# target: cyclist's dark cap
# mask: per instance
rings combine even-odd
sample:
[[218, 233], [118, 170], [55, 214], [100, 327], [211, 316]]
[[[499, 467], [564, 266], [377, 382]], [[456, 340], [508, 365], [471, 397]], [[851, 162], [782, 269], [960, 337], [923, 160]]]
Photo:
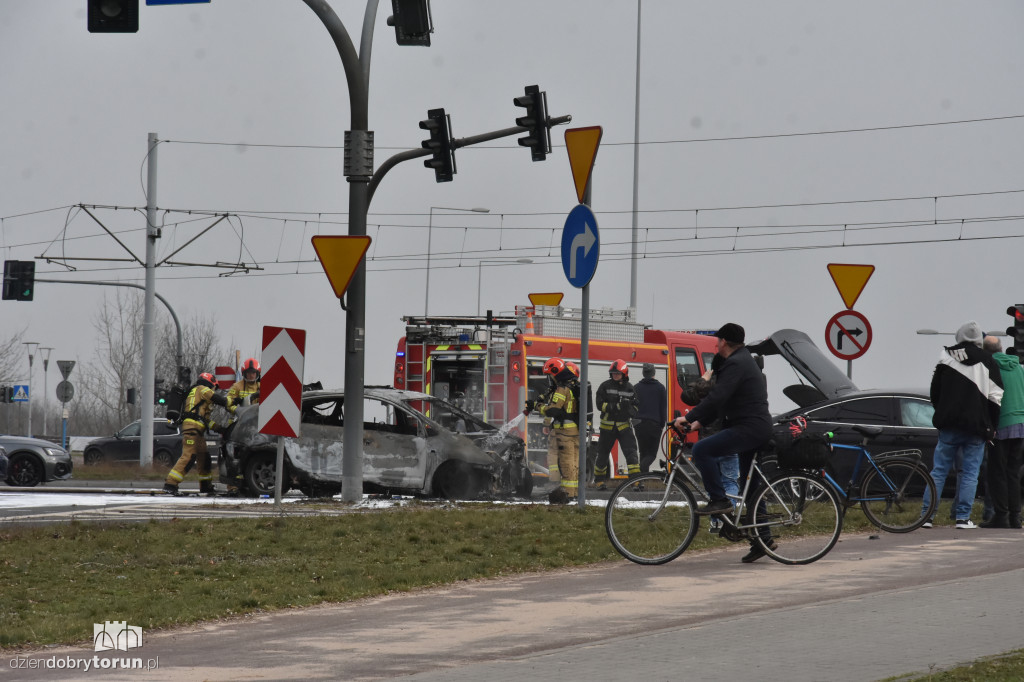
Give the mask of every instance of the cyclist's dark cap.
[[743, 344], [745, 339], [745, 332], [743, 327], [734, 323], [726, 323], [713, 335], [729, 343], [739, 344]]

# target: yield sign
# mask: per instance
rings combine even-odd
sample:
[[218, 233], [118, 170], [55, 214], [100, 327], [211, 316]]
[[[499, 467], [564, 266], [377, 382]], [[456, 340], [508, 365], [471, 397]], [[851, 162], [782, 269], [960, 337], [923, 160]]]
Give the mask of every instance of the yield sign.
[[871, 265], [839, 264], [827, 264], [828, 270], [847, 308], [852, 309], [868, 280], [874, 272], [875, 267]]
[[265, 369], [261, 376], [261, 393], [258, 420], [258, 431], [263, 434], [297, 438], [301, 421], [302, 379], [304, 368], [305, 330], [264, 326], [263, 331], [263, 342], [261, 364]]
[[351, 279], [369, 247], [371, 240], [370, 236], [331, 236], [321, 235], [312, 237], [312, 243], [324, 270], [327, 275], [336, 296], [340, 299], [346, 291]]
[[553, 292], [549, 293], [530, 293], [528, 296], [531, 303], [535, 306], [558, 306], [561, 302], [563, 298], [563, 293], [559, 292]]
[[59, 369], [62, 375], [63, 379], [67, 380], [70, 373], [74, 367], [77, 361], [64, 361], [58, 360], [57, 363]]
[[599, 143], [603, 132], [601, 126], [593, 126], [566, 130], [564, 136], [579, 203], [583, 203], [585, 191], [591, 175]]

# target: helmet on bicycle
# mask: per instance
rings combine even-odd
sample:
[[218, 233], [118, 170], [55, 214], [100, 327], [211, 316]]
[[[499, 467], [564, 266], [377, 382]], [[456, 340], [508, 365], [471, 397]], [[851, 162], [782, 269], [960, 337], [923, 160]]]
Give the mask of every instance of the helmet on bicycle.
[[620, 359], [617, 359], [610, 365], [609, 370], [609, 374], [616, 373], [621, 373], [624, 378], [628, 378], [628, 367], [625, 361]]

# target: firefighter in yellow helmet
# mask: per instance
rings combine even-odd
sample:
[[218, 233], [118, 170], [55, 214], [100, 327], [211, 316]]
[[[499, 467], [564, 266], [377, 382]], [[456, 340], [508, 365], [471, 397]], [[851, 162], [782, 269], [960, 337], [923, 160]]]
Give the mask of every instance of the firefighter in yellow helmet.
[[228, 409], [233, 416], [238, 406], [258, 404], [260, 387], [260, 364], [255, 358], [249, 358], [242, 365], [241, 369], [242, 379], [233, 384], [228, 390], [227, 394], [228, 404]]
[[198, 470], [201, 494], [214, 494], [210, 455], [207, 450], [205, 434], [207, 430], [214, 430], [217, 426], [211, 419], [212, 406], [216, 404], [227, 407], [227, 399], [214, 391], [215, 379], [211, 373], [201, 373], [197, 382], [190, 390], [182, 405], [182, 454], [166, 478], [163, 490], [168, 493], [177, 495], [179, 485], [184, 478], [187, 466], [194, 458]]
[[556, 463], [561, 486], [550, 494], [549, 499], [553, 504], [568, 504], [577, 498], [578, 488], [579, 431], [577, 423], [578, 411], [576, 400], [571, 384], [575, 376], [560, 358], [550, 358], [545, 364], [543, 372], [555, 379], [556, 387], [548, 402], [537, 407], [538, 411], [544, 416], [545, 427], [549, 429], [549, 447], [548, 451], [549, 469]]

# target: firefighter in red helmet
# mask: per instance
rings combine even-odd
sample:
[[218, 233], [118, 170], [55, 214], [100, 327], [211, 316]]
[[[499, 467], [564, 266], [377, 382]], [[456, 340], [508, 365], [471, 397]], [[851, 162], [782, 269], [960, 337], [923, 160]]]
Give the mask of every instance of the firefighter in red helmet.
[[537, 406], [538, 411], [544, 416], [545, 429], [549, 434], [548, 461], [549, 477], [560, 485], [550, 493], [549, 500], [556, 504], [566, 504], [576, 499], [578, 490], [578, 464], [579, 450], [578, 445], [579, 431], [577, 423], [577, 402], [570, 384], [576, 377], [560, 358], [555, 357], [548, 360], [544, 365], [543, 372], [554, 379], [556, 386], [549, 400]]
[[241, 366], [242, 379], [231, 386], [228, 390], [228, 409], [233, 415], [238, 406], [258, 404], [260, 387], [260, 364], [255, 358], [248, 358]]
[[163, 490], [174, 495], [178, 494], [178, 486], [184, 478], [188, 464], [194, 459], [199, 476], [201, 494], [214, 494], [214, 489], [212, 481], [211, 461], [206, 445], [205, 431], [216, 429], [216, 424], [210, 419], [214, 403], [228, 408], [226, 396], [215, 392], [216, 380], [212, 373], [201, 373], [197, 382], [189, 391], [182, 405], [182, 454], [165, 479]]
[[600, 431], [595, 469], [595, 479], [598, 489], [606, 489], [610, 473], [610, 452], [616, 441], [626, 461], [628, 474], [632, 475], [640, 472], [637, 441], [632, 426], [632, 420], [639, 412], [639, 402], [633, 386], [628, 379], [628, 366], [624, 360], [617, 359], [609, 366], [609, 378], [599, 386], [596, 395], [596, 403], [601, 412]]

